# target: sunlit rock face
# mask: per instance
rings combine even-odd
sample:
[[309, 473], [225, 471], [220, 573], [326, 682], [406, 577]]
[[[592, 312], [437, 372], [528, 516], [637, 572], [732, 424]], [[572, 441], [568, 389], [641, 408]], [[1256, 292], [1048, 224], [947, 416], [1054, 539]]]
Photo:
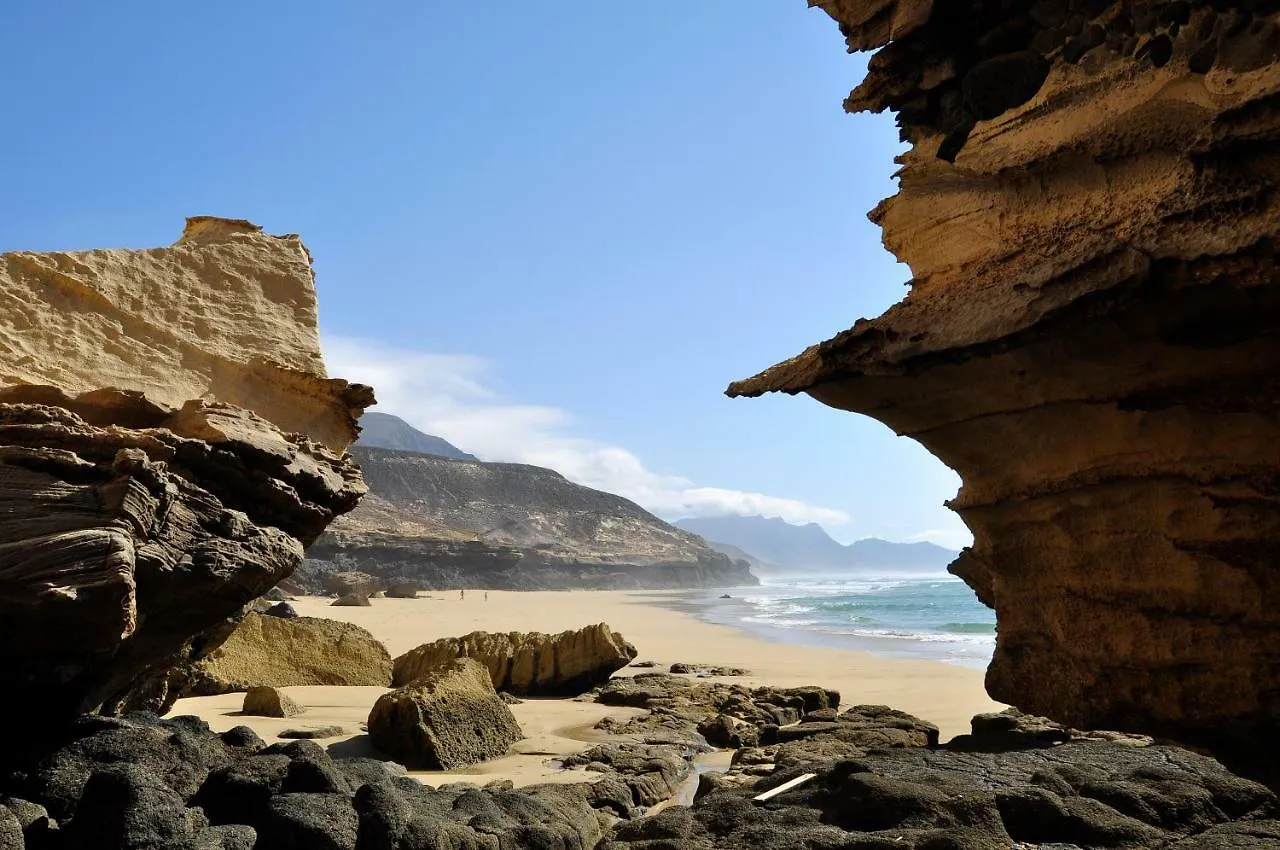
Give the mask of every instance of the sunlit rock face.
[[900, 191], [872, 212], [888, 247], [914, 274], [908, 297], [885, 313], [729, 389], [731, 395], [805, 392], [831, 406], [864, 413], [917, 440], [962, 475], [963, 487], [952, 504], [974, 533], [975, 543], [952, 567], [998, 614], [1000, 635], [986, 682], [993, 697], [1075, 725], [1140, 731], [1205, 746], [1243, 767], [1280, 719], [1280, 295], [1276, 265], [1280, 163], [1280, 32], [1273, 4], [1238, 2], [830, 2], [818, 4], [839, 22], [851, 50], [881, 48], [845, 108], [894, 111], [910, 150], [901, 157]]
[[316, 339], [314, 291], [308, 255], [296, 237], [268, 237], [247, 222], [192, 218], [178, 246], [155, 250], [0, 255], [0, 663], [6, 671], [6, 698], [0, 702], [0, 724], [24, 733], [6, 757], [28, 745], [36, 747], [81, 713], [167, 708], [166, 670], [201, 658], [226, 638], [252, 600], [294, 571], [304, 551], [334, 517], [353, 508], [366, 488], [346, 449], [361, 409], [373, 401], [369, 388], [325, 377]]
[[0, 254], [0, 386], [51, 385], [75, 395], [107, 387], [140, 392], [157, 404], [178, 408], [191, 399], [210, 397], [251, 410], [288, 432], [303, 433], [339, 452], [356, 437], [359, 412], [371, 403], [364, 388], [326, 377], [318, 340], [317, 305], [310, 254], [296, 235], [272, 236], [248, 221], [201, 216], [188, 219], [181, 238], [172, 246], [140, 250], [117, 249], [39, 253], [22, 251]]

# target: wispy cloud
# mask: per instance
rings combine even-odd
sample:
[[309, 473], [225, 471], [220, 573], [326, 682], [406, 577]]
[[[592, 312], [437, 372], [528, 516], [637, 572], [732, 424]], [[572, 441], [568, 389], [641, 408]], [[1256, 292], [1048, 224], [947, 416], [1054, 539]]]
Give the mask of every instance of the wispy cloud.
[[941, 529], [930, 529], [908, 536], [905, 542], [930, 542], [951, 549], [961, 549], [972, 544], [973, 538], [971, 532], [957, 519], [955, 528]]
[[417, 428], [441, 437], [486, 460], [521, 462], [552, 468], [577, 483], [621, 495], [664, 517], [746, 515], [776, 516], [793, 523], [848, 524], [852, 518], [843, 511], [759, 493], [703, 486], [680, 476], [659, 475], [646, 468], [640, 458], [624, 448], [574, 434], [572, 415], [556, 407], [508, 403], [485, 384], [493, 366], [487, 359], [468, 355], [437, 354], [392, 348], [368, 340], [326, 335], [322, 341], [329, 374], [372, 385], [377, 393], [379, 409], [399, 416]]

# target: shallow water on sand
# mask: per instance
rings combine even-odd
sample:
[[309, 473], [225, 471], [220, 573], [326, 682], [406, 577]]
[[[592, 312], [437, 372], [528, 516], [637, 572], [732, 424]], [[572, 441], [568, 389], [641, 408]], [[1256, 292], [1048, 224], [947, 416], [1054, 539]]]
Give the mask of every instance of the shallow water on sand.
[[[674, 603], [709, 622], [740, 627], [773, 641], [858, 649], [886, 656], [936, 660], [973, 667], [985, 667], [990, 661], [995, 641], [995, 613], [981, 604], [965, 584], [947, 573], [843, 576], [817, 573], [765, 577], [759, 587], [689, 593]], [[719, 599], [720, 592], [731, 594], [731, 599]]]

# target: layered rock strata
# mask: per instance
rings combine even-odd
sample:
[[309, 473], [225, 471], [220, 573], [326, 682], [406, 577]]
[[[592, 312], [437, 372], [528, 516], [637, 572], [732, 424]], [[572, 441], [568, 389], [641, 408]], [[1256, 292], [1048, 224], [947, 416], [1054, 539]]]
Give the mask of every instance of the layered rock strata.
[[1141, 731], [1211, 747], [1228, 758], [1248, 759], [1280, 718], [1280, 489], [1276, 487], [1280, 439], [1280, 290], [1276, 264], [1280, 135], [1280, 28], [1272, 5], [1248, 2], [949, 3], [831, 0], [818, 4], [839, 22], [850, 49], [880, 49], [845, 108], [894, 112], [911, 150], [901, 157], [900, 191], [872, 212], [888, 248], [913, 271], [910, 294], [900, 305], [729, 389], [731, 396], [805, 392], [826, 404], [872, 416], [919, 441], [962, 476], [963, 488], [952, 503], [976, 538], [953, 567], [998, 614], [1000, 634], [987, 682], [992, 697], [1077, 725]]
[[304, 550], [336, 516], [352, 509], [366, 490], [358, 469], [343, 449], [356, 433], [355, 418], [373, 400], [369, 388], [325, 377], [316, 337], [314, 289], [308, 255], [296, 237], [269, 237], [244, 221], [192, 218], [179, 244], [167, 249], [41, 254], [22, 252], [0, 255], [0, 656], [9, 684], [0, 722], [24, 734], [0, 763], [46, 741], [80, 713], [166, 707], [175, 696], [170, 668], [186, 669], [224, 641], [253, 601], [295, 570]]
[[58, 404], [9, 403], [4, 400], [28, 390], [0, 390], [0, 658], [14, 690], [0, 709], [10, 728], [45, 728], [86, 712], [117, 710], [125, 705], [165, 705], [169, 695], [153, 680], [172, 664], [201, 655], [225, 637], [246, 605], [298, 566], [304, 548], [335, 514], [351, 509], [363, 491], [358, 471], [351, 462], [298, 435], [285, 435], [252, 413], [216, 403], [191, 402], [178, 412], [160, 412], [128, 395], [111, 395], [112, 416], [128, 410], [130, 427], [95, 425], [93, 403], [46, 391], [44, 399]]
[[334, 588], [332, 573], [364, 572], [391, 584], [409, 581], [424, 589], [481, 588], [510, 590], [644, 588], [745, 585], [758, 583], [746, 564], [716, 551], [697, 536], [664, 522], [629, 500], [572, 483], [553, 470], [521, 464], [488, 463], [356, 445], [351, 450], [364, 471], [371, 492], [357, 510], [331, 528], [308, 552], [308, 559], [298, 576], [309, 591]]
[[613, 673], [627, 666], [636, 656], [635, 648], [605, 623], [550, 635], [539, 633], [499, 633], [475, 632], [459, 638], [445, 638], [418, 647], [396, 658], [393, 671], [393, 685], [406, 685], [446, 667], [458, 658], [468, 657], [486, 666], [495, 689], [518, 696], [575, 696], [607, 681]]

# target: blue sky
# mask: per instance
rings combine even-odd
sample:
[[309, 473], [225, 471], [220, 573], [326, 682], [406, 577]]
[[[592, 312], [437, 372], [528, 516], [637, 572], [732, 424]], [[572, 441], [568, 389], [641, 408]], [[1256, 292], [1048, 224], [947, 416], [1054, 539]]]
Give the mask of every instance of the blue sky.
[[0, 250], [151, 246], [173, 242], [186, 214], [247, 217], [274, 233], [299, 232], [315, 255], [326, 353], [334, 375], [375, 381], [386, 409], [487, 458], [544, 462], [583, 482], [629, 495], [668, 517], [697, 513], [765, 511], [796, 520], [818, 519], [843, 541], [869, 536], [965, 543], [965, 528], [941, 505], [958, 487], [958, 478], [918, 446], [868, 419], [831, 410], [803, 396], [729, 401], [723, 387], [884, 309], [904, 294], [909, 271], [883, 250], [865, 211], [892, 192], [896, 131], [889, 116], [846, 116], [840, 102], [862, 75], [866, 58], [847, 55], [834, 22], [799, 0], [707, 0], [619, 5], [579, 0], [489, 5], [391, 0], [376, 4], [135, 2], [119, 5], [51, 0], [3, 4], [0, 85], [9, 121], [0, 149], [8, 168], [0, 203]]

